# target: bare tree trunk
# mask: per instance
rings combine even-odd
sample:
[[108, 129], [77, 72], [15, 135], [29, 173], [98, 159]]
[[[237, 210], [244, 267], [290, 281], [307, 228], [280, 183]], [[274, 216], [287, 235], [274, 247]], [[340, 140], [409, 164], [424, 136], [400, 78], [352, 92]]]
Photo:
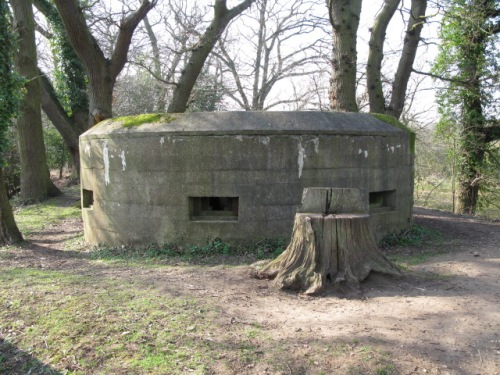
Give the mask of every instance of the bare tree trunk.
[[104, 120], [112, 117], [112, 97], [114, 85], [116, 81], [116, 77], [112, 77], [104, 66], [100, 67], [95, 66], [95, 68], [88, 72], [89, 80], [88, 86], [89, 98], [89, 128], [98, 123]]
[[26, 79], [25, 88], [26, 92], [21, 103], [21, 114], [17, 120], [18, 132], [18, 139], [21, 167], [21, 199], [26, 202], [35, 202], [43, 200], [50, 196], [61, 194], [51, 181], [46, 162], [46, 157], [41, 118], [40, 84], [38, 76], [33, 14], [31, 1], [13, 0], [11, 4], [14, 14], [14, 24], [19, 34], [19, 47], [15, 57], [16, 67], [19, 75]]
[[385, 98], [383, 92], [381, 77], [381, 73], [383, 54], [383, 49], [388, 25], [401, 1], [402, 0], [387, 0], [385, 3], [383, 8], [376, 19], [371, 30], [371, 35], [369, 43], [369, 53], [366, 70], [367, 74], [367, 84], [370, 108], [370, 112], [377, 113], [385, 113]]
[[20, 242], [24, 239], [23, 238], [18, 228], [13, 215], [12, 208], [8, 199], [3, 172], [3, 168], [0, 168], [0, 244], [10, 244]]
[[357, 112], [358, 108], [356, 100], [356, 88], [357, 54], [356, 43], [357, 33], [360, 17], [362, 0], [328, 0], [329, 16], [333, 31], [332, 75], [330, 83], [330, 106], [332, 110], [348, 112]]
[[[280, 256], [255, 272], [254, 276], [259, 278], [274, 279], [275, 286], [285, 289], [301, 290], [306, 294], [317, 294], [323, 291], [329, 282], [333, 284], [344, 282], [356, 284], [365, 279], [371, 271], [379, 272], [399, 276], [399, 272], [379, 251], [369, 226], [369, 215], [363, 212], [368, 210], [368, 204], [358, 189], [308, 188], [304, 190], [302, 205], [295, 217], [294, 227], [290, 244]], [[351, 211], [356, 213], [345, 213]]]
[[[266, 14], [267, 0], [263, 0], [260, 5], [259, 22], [259, 27], [257, 37], [256, 55], [255, 62], [255, 71], [253, 79], [252, 96], [252, 110], [262, 110], [263, 106], [263, 100], [260, 96], [260, 92], [259, 87], [261, 81], [262, 62], [266, 39], [265, 31], [266, 25]], [[265, 81], [265, 77], [263, 77], [262, 80]]]
[[207, 58], [222, 33], [231, 20], [240, 14], [252, 4], [256, 0], [246, 0], [229, 10], [226, 5], [226, 0], [215, 0], [214, 11], [214, 17], [211, 23], [201, 38], [196, 48], [194, 48], [188, 62], [184, 67], [181, 77], [174, 92], [173, 97], [168, 107], [167, 112], [174, 113], [181, 113], [186, 111], [191, 93], [198, 77], [201, 72]]
[[403, 110], [406, 98], [406, 94], [408, 83], [412, 70], [420, 38], [421, 31], [426, 21], [425, 15], [427, 4], [427, 0], [412, 0], [411, 5], [410, 18], [406, 32], [402, 54], [398, 66], [393, 83], [392, 90], [391, 100], [386, 113], [396, 118], [400, 117]]

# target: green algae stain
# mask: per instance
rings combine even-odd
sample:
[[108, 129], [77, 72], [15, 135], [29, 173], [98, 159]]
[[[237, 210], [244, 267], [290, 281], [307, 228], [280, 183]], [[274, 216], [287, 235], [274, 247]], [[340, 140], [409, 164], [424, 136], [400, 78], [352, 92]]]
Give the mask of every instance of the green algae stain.
[[114, 122], [118, 122], [125, 128], [129, 129], [133, 127], [137, 127], [144, 124], [151, 123], [160, 122], [164, 122], [168, 123], [173, 121], [177, 118], [169, 114], [163, 113], [155, 113], [151, 114], [144, 114], [129, 116], [125, 116], [111, 119]]
[[374, 113], [370, 113], [370, 114], [379, 120], [406, 131], [409, 133], [410, 147], [410, 152], [415, 155], [415, 147], [416, 135], [415, 131], [414, 131], [402, 123], [394, 117], [386, 114]]

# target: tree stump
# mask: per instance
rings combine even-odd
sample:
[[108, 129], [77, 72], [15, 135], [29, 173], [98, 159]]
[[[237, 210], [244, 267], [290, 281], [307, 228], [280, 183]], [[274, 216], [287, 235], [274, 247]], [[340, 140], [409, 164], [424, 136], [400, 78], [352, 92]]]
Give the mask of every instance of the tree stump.
[[[290, 244], [280, 256], [255, 272], [254, 277], [272, 279], [279, 288], [301, 290], [310, 295], [320, 293], [328, 282], [337, 283], [343, 282], [358, 283], [366, 278], [371, 271], [375, 271], [392, 275], [401, 275], [396, 267], [391, 264], [379, 250], [369, 226], [368, 203], [359, 190], [355, 189], [306, 188], [303, 195], [302, 205], [295, 217], [294, 227]], [[348, 214], [344, 211], [355, 211]]]

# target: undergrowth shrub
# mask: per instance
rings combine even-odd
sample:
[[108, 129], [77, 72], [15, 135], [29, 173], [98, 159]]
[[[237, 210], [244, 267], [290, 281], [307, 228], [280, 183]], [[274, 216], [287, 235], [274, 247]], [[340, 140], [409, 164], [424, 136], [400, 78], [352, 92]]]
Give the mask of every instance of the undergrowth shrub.
[[179, 258], [190, 260], [194, 260], [219, 256], [244, 256], [259, 259], [275, 258], [285, 250], [287, 244], [284, 239], [268, 239], [250, 243], [230, 244], [222, 241], [219, 237], [202, 246], [196, 245], [182, 245], [177, 242], [170, 242], [160, 246], [156, 245], [152, 245], [145, 247], [133, 247], [129, 246], [113, 247], [97, 247], [88, 255], [93, 259], [130, 259], [145, 258], [156, 259]]

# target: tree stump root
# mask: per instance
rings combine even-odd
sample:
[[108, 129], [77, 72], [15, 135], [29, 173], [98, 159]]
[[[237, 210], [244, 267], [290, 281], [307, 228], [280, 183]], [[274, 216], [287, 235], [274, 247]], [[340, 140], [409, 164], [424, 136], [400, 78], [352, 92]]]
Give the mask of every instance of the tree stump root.
[[365, 214], [344, 214], [336, 215], [297, 213], [295, 217], [294, 227], [290, 244], [282, 254], [261, 268], [253, 271], [252, 276], [261, 279], [271, 279], [278, 288], [285, 289], [299, 290], [308, 295], [315, 295], [321, 293], [328, 283], [336, 284], [341, 283], [357, 284], [366, 278], [371, 271], [397, 276], [401, 275], [399, 271], [380, 251], [368, 225], [369, 215]]

